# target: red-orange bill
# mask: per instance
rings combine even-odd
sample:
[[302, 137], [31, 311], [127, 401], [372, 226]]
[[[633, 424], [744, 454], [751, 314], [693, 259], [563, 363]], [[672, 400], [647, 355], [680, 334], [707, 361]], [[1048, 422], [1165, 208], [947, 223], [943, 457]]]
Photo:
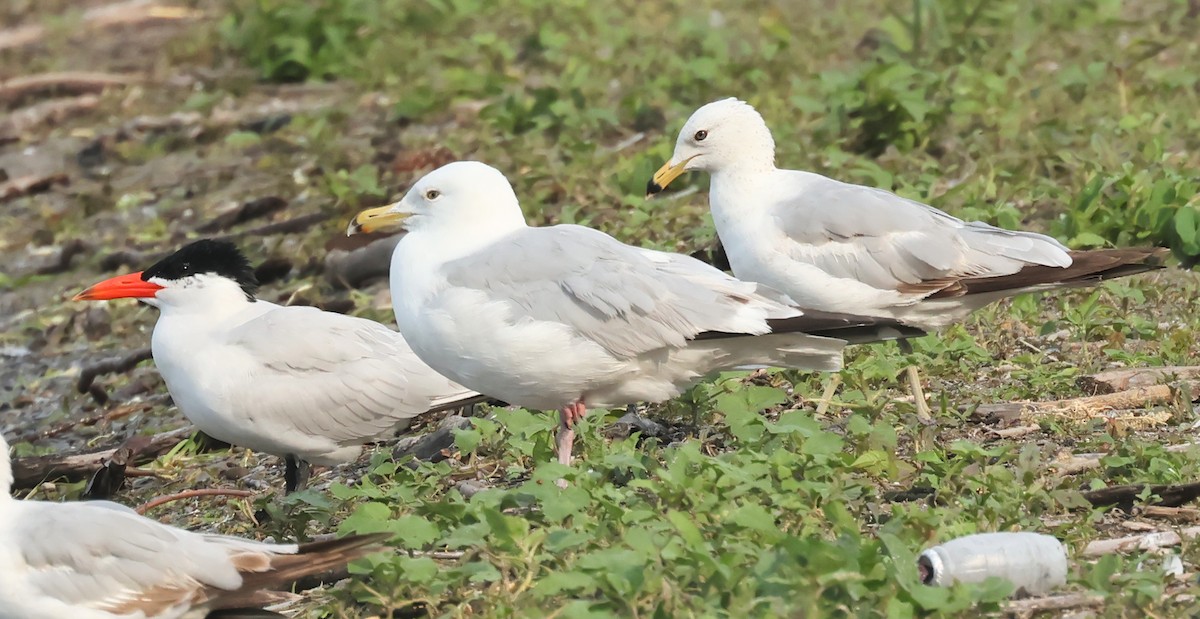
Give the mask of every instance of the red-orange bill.
[[124, 298], [152, 298], [164, 287], [141, 279], [142, 272], [137, 272], [111, 278], [98, 283], [90, 287], [73, 297], [73, 300], [108, 300]]

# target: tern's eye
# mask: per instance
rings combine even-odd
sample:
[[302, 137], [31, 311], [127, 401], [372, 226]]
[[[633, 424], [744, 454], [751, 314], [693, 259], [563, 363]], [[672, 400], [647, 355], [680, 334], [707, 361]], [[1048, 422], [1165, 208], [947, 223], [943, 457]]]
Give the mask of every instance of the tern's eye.
[[425, 199], [429, 201], [433, 201], [437, 199], [441, 196], [441, 192], [435, 189], [429, 189], [424, 194]]
[[698, 130], [694, 135], [694, 140], [698, 142], [705, 140], [708, 134], [707, 130]]

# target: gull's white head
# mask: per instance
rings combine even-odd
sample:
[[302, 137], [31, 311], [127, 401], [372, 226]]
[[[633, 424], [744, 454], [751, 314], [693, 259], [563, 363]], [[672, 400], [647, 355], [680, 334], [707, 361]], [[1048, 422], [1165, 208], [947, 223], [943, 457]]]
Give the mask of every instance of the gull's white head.
[[659, 169], [647, 186], [648, 195], [656, 194], [684, 172], [698, 170], [713, 173], [738, 170], [770, 170], [774, 168], [774, 142], [769, 129], [760, 114], [749, 104], [733, 97], [704, 105], [694, 112], [680, 131], [672, 158]]
[[472, 161], [461, 161], [448, 164], [431, 172], [417, 181], [401, 200], [393, 204], [363, 211], [352, 220], [347, 230], [348, 236], [360, 232], [371, 232], [393, 223], [410, 232], [444, 232], [464, 239], [476, 236], [492, 236], [526, 225], [515, 193], [510, 183], [500, 171], [483, 163]]
[[73, 300], [108, 300], [124, 298], [134, 298], [164, 310], [171, 309], [207, 312], [241, 308], [245, 303], [254, 302], [258, 284], [253, 268], [243, 254], [231, 242], [205, 239], [187, 245], [141, 272], [114, 277], [96, 284], [75, 296]]

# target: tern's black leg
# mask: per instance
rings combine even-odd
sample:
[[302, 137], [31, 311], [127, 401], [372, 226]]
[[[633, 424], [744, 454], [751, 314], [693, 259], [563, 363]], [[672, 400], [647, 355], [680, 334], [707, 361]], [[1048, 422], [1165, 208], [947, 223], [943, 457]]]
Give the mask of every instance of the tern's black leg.
[[311, 465], [307, 462], [291, 454], [285, 455], [285, 494], [289, 494], [296, 491], [304, 489], [308, 483], [311, 473]]

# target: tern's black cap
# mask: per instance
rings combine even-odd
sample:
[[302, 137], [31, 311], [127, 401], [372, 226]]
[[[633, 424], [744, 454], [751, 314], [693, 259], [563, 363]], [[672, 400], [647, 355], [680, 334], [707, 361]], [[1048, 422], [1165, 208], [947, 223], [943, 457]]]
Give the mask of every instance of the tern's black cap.
[[213, 274], [225, 277], [234, 281], [241, 287], [249, 300], [254, 300], [259, 285], [252, 266], [246, 258], [233, 243], [221, 240], [202, 239], [189, 244], [151, 266], [142, 273], [142, 279], [147, 281], [153, 278], [160, 278], [166, 280], [180, 280], [187, 277], [200, 274]]

